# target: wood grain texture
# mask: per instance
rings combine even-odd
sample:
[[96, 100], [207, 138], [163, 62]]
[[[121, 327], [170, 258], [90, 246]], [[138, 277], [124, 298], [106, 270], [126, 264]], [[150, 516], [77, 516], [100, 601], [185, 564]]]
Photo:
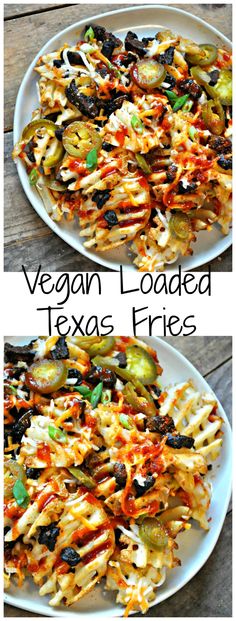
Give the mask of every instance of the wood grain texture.
[[197, 369], [204, 377], [208, 375], [227, 361], [232, 357], [232, 341], [231, 337], [218, 337], [220, 336], [212, 337], [205, 336], [189, 337], [180, 337], [166, 337], [164, 340], [181, 352]]
[[[185, 617], [230, 617], [232, 613], [231, 607], [232, 593], [232, 517], [231, 512], [232, 508], [230, 503], [224, 525], [219, 538], [217, 544], [207, 562], [192, 580], [176, 594], [164, 602], [152, 608], [146, 613], [145, 617], [174, 617], [178, 616]], [[222, 404], [231, 423], [231, 373], [232, 339], [228, 337], [168, 337], [163, 339], [185, 355], [207, 380], [209, 384]], [[37, 614], [25, 612], [12, 606], [5, 605], [5, 617], [37, 617]]]
[[[20, 184], [15, 166], [11, 160], [13, 115], [16, 97], [22, 79], [28, 66], [38, 51], [47, 40], [62, 29], [74, 22], [86, 17], [90, 18], [96, 14], [128, 6], [125, 4], [116, 4], [108, 5], [107, 3], [66, 5], [59, 4], [9, 4], [5, 5], [5, 126], [6, 133], [5, 155], [5, 271], [20, 271], [23, 263], [28, 269], [33, 271], [40, 261], [44, 267], [51, 271], [58, 271], [62, 269], [68, 271], [110, 271], [79, 254], [58, 237], [46, 226], [33, 209], [23, 191]], [[220, 30], [227, 36], [231, 38], [231, 5], [210, 5], [172, 4], [200, 17]], [[232, 253], [231, 248], [210, 263], [213, 272], [232, 271]], [[195, 271], [205, 271], [209, 265], [204, 265]], [[28, 45], [23, 45], [26, 40]]]

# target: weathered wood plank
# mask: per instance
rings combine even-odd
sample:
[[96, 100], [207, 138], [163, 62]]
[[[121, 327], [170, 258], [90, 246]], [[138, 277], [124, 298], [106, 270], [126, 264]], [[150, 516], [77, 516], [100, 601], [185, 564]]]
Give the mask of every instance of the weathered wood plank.
[[59, 4], [55, 6], [55, 3], [49, 4], [44, 4], [4, 4], [4, 19], [6, 20], [11, 19], [15, 17], [20, 17], [27, 14], [33, 14], [39, 12], [43, 12], [49, 10], [55, 10], [61, 6], [64, 6]]
[[[13, 19], [5, 22], [5, 121], [4, 125], [7, 130], [12, 129], [13, 119], [13, 114], [17, 93], [23, 77], [27, 68], [43, 45], [54, 35], [66, 27], [84, 18], [108, 11], [110, 7], [103, 4], [90, 5], [84, 4], [77, 5], [57, 7], [56, 11], [48, 11], [37, 14], [33, 14], [17, 19]], [[114, 9], [123, 7], [127, 5], [114, 5]], [[27, 45], [23, 44], [27, 40]]]
[[[40, 259], [45, 268], [54, 271], [66, 270], [77, 271], [82, 269], [86, 271], [107, 271], [100, 266], [80, 255], [54, 234], [44, 223], [32, 207], [22, 189], [14, 162], [12, 161], [11, 154], [13, 143], [12, 132], [5, 133], [5, 220], [4, 224], [5, 230], [5, 271], [20, 271], [22, 263], [27, 264], [28, 269], [34, 270]], [[232, 251], [229, 249], [220, 257], [221, 261], [217, 258], [211, 262], [212, 271], [231, 271]], [[207, 270], [207, 266], [202, 266], [199, 271]]]
[[[12, 129], [14, 107], [17, 93], [21, 82], [27, 68], [34, 57], [45, 42], [62, 29], [76, 21], [97, 14], [105, 12], [111, 9], [111, 5], [105, 4], [78, 4], [80, 5], [64, 6], [60, 7], [56, 4], [55, 11], [46, 11], [30, 15], [20, 18], [12, 19], [5, 22], [5, 129]], [[230, 5], [207, 5], [187, 4], [183, 6], [182, 4], [173, 4], [172, 6], [183, 8], [193, 14], [199, 16], [209, 23], [213, 25], [225, 34], [230, 38], [231, 34], [231, 30], [232, 14]], [[127, 7], [127, 5], [121, 5], [113, 4], [112, 9]], [[18, 5], [19, 11], [16, 15], [19, 15], [21, 6], [24, 13], [26, 5]]]
[[[232, 516], [228, 513], [222, 531], [215, 548], [209, 559], [198, 574], [184, 587], [180, 591], [164, 602], [150, 609], [145, 615], [147, 617], [174, 617], [177, 615], [183, 617], [230, 617], [232, 613], [231, 611], [232, 589]], [[5, 605], [5, 616], [10, 617], [36, 617], [36, 614], [29, 612], [25, 612], [12, 606]], [[224, 585], [222, 589], [222, 580]]]
[[184, 338], [179, 336], [180, 337], [166, 337], [164, 340], [181, 352], [198, 370], [203, 376], [208, 375], [207, 380], [209, 380], [209, 374], [212, 372], [226, 361], [232, 356], [232, 341], [231, 337], [220, 337], [222, 336], [210, 337], [206, 336], [188, 337]]
[[207, 375], [206, 379], [209, 384], [214, 392], [221, 403], [224, 409], [231, 424], [232, 424], [232, 360], [230, 360], [222, 365], [214, 371]]

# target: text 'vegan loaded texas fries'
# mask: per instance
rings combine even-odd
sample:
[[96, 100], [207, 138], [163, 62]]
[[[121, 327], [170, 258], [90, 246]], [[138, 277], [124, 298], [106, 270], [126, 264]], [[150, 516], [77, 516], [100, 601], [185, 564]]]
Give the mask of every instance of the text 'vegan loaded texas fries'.
[[58, 50], [41, 56], [37, 62], [39, 106], [33, 113], [32, 120], [24, 129], [20, 140], [15, 146], [12, 157], [23, 159], [28, 172], [30, 184], [36, 187], [51, 218], [56, 221], [78, 219], [78, 233], [83, 239], [85, 248], [101, 252], [126, 244], [133, 261], [140, 271], [162, 270], [182, 255], [192, 254], [192, 245], [199, 230], [209, 231], [215, 223], [219, 224], [223, 234], [228, 235], [231, 219], [231, 132], [232, 78], [230, 53], [209, 43], [199, 45], [168, 30], [158, 32], [155, 37], [138, 39], [135, 33], [128, 31], [123, 44], [117, 37], [98, 25], [87, 26], [84, 38], [75, 45], [66, 44]]
[[213, 460], [218, 456], [222, 442], [222, 419], [217, 413], [217, 402], [212, 394], [201, 394], [191, 381], [165, 387], [160, 382], [161, 368], [155, 351], [138, 339], [125, 337], [41, 337], [22, 347], [6, 344], [5, 379], [5, 574], [6, 588], [15, 583], [20, 588], [25, 578], [31, 575], [42, 597], [48, 594], [51, 606], [75, 604], [104, 577], [105, 588], [116, 592], [116, 601], [124, 606], [126, 616], [133, 611], [145, 613], [155, 598], [159, 587], [166, 580], [166, 571], [182, 564], [177, 555], [177, 535], [191, 528], [193, 519], [205, 530], [209, 529], [211, 488], [206, 476]]

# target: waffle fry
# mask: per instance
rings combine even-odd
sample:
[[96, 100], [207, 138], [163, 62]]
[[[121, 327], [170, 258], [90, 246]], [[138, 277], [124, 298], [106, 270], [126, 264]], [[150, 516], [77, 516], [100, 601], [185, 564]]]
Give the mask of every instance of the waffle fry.
[[216, 414], [217, 402], [212, 394], [207, 394], [201, 395], [195, 388], [191, 382], [186, 382], [172, 387], [166, 390], [166, 396], [160, 408], [160, 415], [164, 416], [168, 413], [173, 419], [177, 430], [181, 433], [194, 438], [194, 445], [198, 453], [200, 453], [205, 457], [213, 460], [217, 458], [222, 444], [221, 428], [222, 424], [222, 418]]

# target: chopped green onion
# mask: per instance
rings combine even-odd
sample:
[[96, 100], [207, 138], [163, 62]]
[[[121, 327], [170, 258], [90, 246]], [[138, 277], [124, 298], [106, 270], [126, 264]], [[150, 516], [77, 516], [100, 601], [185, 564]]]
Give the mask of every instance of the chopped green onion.
[[48, 427], [48, 431], [49, 437], [53, 440], [62, 444], [66, 443], [68, 442], [68, 438], [66, 432], [58, 428], [53, 426], [54, 425], [49, 425]]
[[131, 119], [131, 125], [135, 132], [141, 134], [143, 133], [143, 125], [140, 119], [135, 115], [133, 115]]
[[120, 78], [122, 77], [122, 73], [118, 70], [116, 66], [114, 65], [109, 61], [107, 64], [108, 68], [109, 69], [114, 71], [116, 77]]
[[111, 401], [112, 391], [110, 389], [106, 389], [102, 391], [101, 399], [101, 403], [105, 405]]
[[150, 167], [143, 156], [140, 154], [136, 153], [135, 156], [138, 165], [146, 174], [150, 174], [152, 171]]
[[92, 391], [88, 388], [90, 387], [83, 385], [79, 385], [81, 386], [76, 386], [72, 389], [80, 393], [84, 397], [89, 399], [92, 393]]
[[177, 98], [176, 102], [175, 102], [173, 107], [173, 111], [176, 112], [183, 107], [187, 100], [188, 100], [189, 96], [188, 94], [182, 96], [178, 98]]
[[34, 184], [35, 186], [38, 180], [39, 174], [36, 168], [33, 168], [30, 173], [29, 176], [29, 181], [30, 185], [34, 186]]
[[9, 389], [15, 394], [17, 394], [17, 390], [14, 386], [10, 384], [4, 383], [4, 387]]
[[166, 95], [171, 103], [175, 103], [177, 101], [178, 97], [175, 92], [168, 90], [166, 90], [164, 91]]
[[183, 111], [188, 112], [190, 112], [192, 108], [193, 104], [193, 101], [192, 100], [188, 100], [184, 106], [183, 107]]
[[87, 155], [86, 160], [86, 165], [87, 169], [91, 170], [91, 172], [95, 170], [97, 166], [97, 151], [94, 147]]
[[94, 488], [96, 484], [95, 483], [91, 477], [90, 477], [81, 470], [80, 468], [76, 467], [70, 467], [72, 468], [68, 468], [68, 471], [79, 481], [81, 485], [83, 485], [89, 489], [90, 489]]
[[133, 424], [129, 416], [125, 414], [120, 414], [119, 419], [120, 422], [123, 427], [128, 430], [131, 430], [133, 426]]
[[197, 130], [196, 129], [194, 126], [191, 126], [189, 129], [188, 134], [189, 132], [189, 136], [193, 142], [194, 139], [194, 135], [195, 136]]
[[95, 37], [95, 35], [92, 27], [89, 27], [87, 31], [85, 32], [84, 39], [86, 41], [92, 41]]
[[92, 392], [90, 400], [92, 407], [95, 408], [98, 404], [101, 398], [103, 387], [103, 382], [99, 382], [99, 383], [94, 389]]
[[28, 493], [23, 483], [20, 479], [17, 479], [13, 487], [13, 495], [18, 505], [19, 506], [23, 508], [27, 508], [30, 498]]

